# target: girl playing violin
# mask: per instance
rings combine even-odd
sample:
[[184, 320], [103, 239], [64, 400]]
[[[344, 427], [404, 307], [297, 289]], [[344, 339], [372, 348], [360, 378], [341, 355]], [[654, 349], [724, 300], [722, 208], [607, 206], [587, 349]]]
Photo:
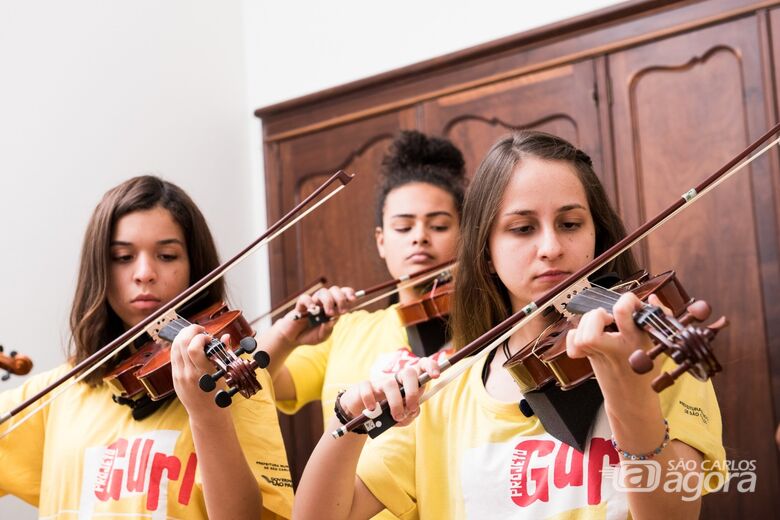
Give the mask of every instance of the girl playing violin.
[[[566, 337], [569, 357], [588, 357], [603, 398], [582, 453], [549, 434], [536, 416], [517, 408], [524, 395], [502, 366], [506, 359], [540, 335], [555, 318], [541, 315], [511, 336], [504, 348], [494, 350], [419, 408], [418, 370], [405, 369], [396, 377], [406, 393], [402, 399], [397, 381], [372, 379], [346, 390], [338, 402], [345, 420], [387, 398], [394, 418], [405, 428], [392, 428], [363, 449], [366, 435], [350, 433], [338, 440], [325, 433], [308, 463], [296, 499], [294, 518], [367, 518], [384, 506], [401, 518], [696, 518], [700, 507], [699, 485], [711, 473], [724, 468], [720, 416], [712, 385], [698, 382], [687, 374], [659, 396], [649, 386], [655, 374], [636, 375], [626, 361], [637, 345], [650, 348], [649, 336], [635, 326], [631, 315], [641, 302], [630, 293], [620, 297], [611, 314], [603, 310], [589, 311]], [[559, 137], [527, 130], [502, 138], [491, 149], [478, 168], [464, 206], [458, 276], [452, 320], [456, 347], [471, 342], [497, 323], [543, 295], [625, 235], [622, 224], [609, 203], [587, 155]], [[640, 460], [633, 470], [656, 472], [641, 490], [636, 481], [614, 481], [613, 474], [629, 470], [632, 456]], [[606, 268], [625, 277], [635, 269], [630, 253]], [[667, 487], [670, 467], [678, 470], [694, 488]], [[417, 366], [435, 378], [439, 373], [437, 365], [426, 359]], [[341, 423], [333, 417], [329, 431]]]
[[[198, 389], [198, 377], [215, 369], [203, 352], [208, 338], [202, 327], [193, 324], [180, 332], [171, 346], [170, 357], [175, 397], [155, 404], [145, 403], [143, 413], [115, 403], [103, 377], [119, 360], [113, 360], [61, 395], [0, 441], [0, 494], [13, 494], [39, 508], [39, 516], [47, 518], [95, 517], [170, 518], [289, 518], [292, 500], [291, 483], [273, 401], [267, 390], [222, 410], [213, 403], [213, 395]], [[0, 394], [0, 408], [9, 410], [37, 392], [167, 302], [220, 264], [206, 221], [191, 199], [177, 186], [153, 176], [132, 178], [107, 192], [92, 214], [84, 239], [76, 291], [71, 313], [72, 356], [68, 364], [29, 379], [23, 386]], [[211, 285], [205, 298], [210, 303], [224, 300], [225, 286], [221, 280]], [[264, 386], [270, 384], [270, 378], [261, 372], [257, 374]]]
[[[325, 419], [332, 414], [334, 400], [339, 390], [377, 373], [392, 374], [417, 358], [409, 351], [407, 334], [396, 311], [397, 305], [373, 312], [356, 311], [346, 314], [355, 300], [355, 292], [351, 287], [334, 287], [299, 297], [295, 310], [275, 323], [270, 334], [265, 335], [263, 344], [271, 356], [269, 370], [273, 376], [277, 405], [284, 413], [294, 413], [309, 401], [321, 400]], [[459, 150], [447, 140], [428, 137], [416, 131], [404, 131], [394, 142], [382, 162], [381, 181], [377, 196], [375, 237], [378, 251], [393, 278], [414, 273], [454, 258], [465, 185], [464, 161]], [[311, 328], [305, 320], [292, 320], [294, 313], [321, 307], [327, 316], [340, 318]], [[420, 297], [415, 286], [399, 291], [400, 305]]]

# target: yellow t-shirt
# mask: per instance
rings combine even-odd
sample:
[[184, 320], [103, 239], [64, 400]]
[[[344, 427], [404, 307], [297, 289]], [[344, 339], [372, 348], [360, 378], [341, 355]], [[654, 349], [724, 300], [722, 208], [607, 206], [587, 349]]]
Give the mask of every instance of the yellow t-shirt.
[[306, 345], [297, 347], [287, 359], [285, 363], [295, 385], [296, 400], [277, 401], [277, 406], [283, 413], [294, 414], [305, 404], [318, 400], [322, 401], [323, 417], [326, 424], [333, 413], [334, 400], [339, 391], [381, 373], [394, 373], [408, 363], [417, 359], [409, 350], [407, 335], [394, 306], [373, 312], [355, 311], [341, 316], [328, 339], [319, 344], [311, 346]]
[[[629, 519], [627, 496], [611, 478], [619, 466], [619, 457], [610, 443], [611, 432], [602, 406], [596, 419], [584, 455], [546, 433], [537, 417], [526, 418], [515, 404], [496, 400], [487, 393], [480, 377], [485, 360], [481, 360], [423, 405], [418, 419], [407, 427], [390, 429], [365, 447], [358, 466], [358, 475], [385, 507], [403, 520], [483, 518], [520, 519]], [[662, 410], [669, 423], [671, 438], [680, 440], [702, 452], [710, 467], [725, 468], [720, 413], [711, 383], [701, 383], [686, 374], [661, 394]]]
[[[108, 385], [94, 388], [81, 383], [72, 387], [0, 442], [0, 495], [12, 494], [39, 508], [39, 517], [51, 519], [99, 518], [207, 519], [201, 479], [186, 410], [177, 399], [172, 399], [147, 418], [135, 422], [129, 408], [113, 403]], [[266, 371], [258, 371], [258, 379], [265, 389], [249, 399], [235, 398], [230, 408], [242, 448], [261, 490], [264, 509], [262, 519], [290, 518], [292, 505], [292, 487], [286, 456], [273, 402], [270, 379]], [[71, 367], [64, 365], [32, 378], [19, 387], [0, 394], [0, 412], [9, 411], [65, 373]], [[27, 413], [23, 413], [0, 427], [1, 432]]]

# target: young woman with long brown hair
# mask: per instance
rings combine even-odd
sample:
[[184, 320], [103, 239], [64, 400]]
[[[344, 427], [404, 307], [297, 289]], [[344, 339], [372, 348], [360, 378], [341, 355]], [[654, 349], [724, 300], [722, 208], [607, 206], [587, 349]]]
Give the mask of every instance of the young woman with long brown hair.
[[[198, 389], [198, 377], [215, 369], [203, 353], [207, 338], [202, 327], [193, 325], [180, 332], [171, 346], [171, 365], [175, 397], [158, 402], [142, 399], [117, 404], [103, 378], [121, 359], [113, 360], [45, 406], [42, 410], [0, 441], [0, 494], [13, 494], [39, 508], [39, 516], [46, 518], [249, 518], [278, 518], [290, 516], [292, 493], [286, 458], [272, 398], [267, 390], [224, 409], [215, 406], [212, 395]], [[214, 243], [203, 215], [185, 192], [175, 185], [152, 176], [135, 177], [108, 191], [94, 210], [84, 238], [77, 286], [71, 313], [72, 357], [65, 365], [33, 377], [18, 388], [0, 393], [0, 409], [9, 410], [33, 395], [187, 288], [219, 264]], [[203, 303], [215, 303], [225, 299], [224, 283], [220, 280], [209, 288]], [[257, 376], [266, 389], [271, 379], [261, 371]]]
[[[398, 376], [406, 395], [403, 399], [395, 381], [369, 380], [349, 389], [339, 400], [345, 420], [387, 397], [393, 416], [404, 427], [390, 429], [363, 450], [365, 435], [350, 433], [338, 440], [325, 433], [310, 459], [297, 493], [294, 518], [367, 518], [384, 506], [400, 518], [689, 518], [698, 515], [701, 488], [722, 483], [723, 457], [720, 417], [712, 386], [685, 375], [659, 396], [649, 386], [659, 367], [649, 374], [636, 375], [626, 361], [638, 345], [650, 348], [649, 336], [635, 326], [632, 316], [640, 301], [629, 292], [616, 303], [611, 314], [602, 309], [588, 312], [567, 336], [567, 353], [572, 358], [588, 357], [603, 398], [581, 452], [553, 436], [533, 413], [517, 408], [524, 396], [502, 364], [550, 326], [553, 314], [536, 318], [419, 408], [418, 370], [408, 368]], [[625, 235], [620, 220], [610, 205], [586, 155], [561, 138], [538, 132], [519, 132], [498, 140], [479, 166], [464, 206], [453, 319], [456, 346], [463, 346], [560, 283]], [[609, 473], [626, 466], [633, 456], [659, 471], [656, 487], [639, 488], [634, 484], [614, 485]], [[635, 265], [630, 253], [606, 268], [624, 276], [633, 272]], [[670, 468], [677, 468], [690, 487], [667, 487]], [[436, 378], [439, 369], [427, 360], [419, 366]], [[328, 431], [340, 426], [340, 420], [332, 418]]]

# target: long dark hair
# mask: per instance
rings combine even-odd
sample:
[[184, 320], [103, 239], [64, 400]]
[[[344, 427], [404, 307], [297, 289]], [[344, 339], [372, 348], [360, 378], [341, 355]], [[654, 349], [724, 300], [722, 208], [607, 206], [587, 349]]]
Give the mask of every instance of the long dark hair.
[[[190, 284], [198, 280], [220, 264], [214, 242], [203, 215], [188, 195], [178, 186], [154, 176], [147, 175], [133, 178], [109, 190], [96, 207], [87, 226], [82, 247], [78, 279], [70, 316], [70, 326], [72, 337], [70, 348], [71, 361], [75, 363], [82, 361], [123, 333], [124, 328], [120, 319], [109, 305], [107, 297], [110, 272], [110, 244], [116, 223], [124, 216], [132, 212], [160, 207], [167, 209], [183, 231], [190, 265]], [[224, 299], [225, 291], [224, 283], [221, 279], [211, 285], [203, 299], [212, 302]], [[105, 365], [89, 375], [85, 381], [92, 386], [99, 385], [108, 369]]]
[[[519, 131], [503, 137], [496, 142], [479, 165], [464, 203], [458, 259], [458, 273], [452, 313], [453, 342], [458, 347], [462, 347], [512, 314], [507, 289], [498, 277], [490, 272], [488, 241], [505, 190], [518, 164], [525, 157], [569, 162], [584, 187], [596, 231], [595, 254], [599, 255], [626, 235], [622, 221], [610, 203], [588, 155], [563, 139], [553, 135], [536, 131]], [[637, 272], [637, 264], [630, 251], [623, 254], [600, 270], [599, 273], [614, 272], [622, 278]]]

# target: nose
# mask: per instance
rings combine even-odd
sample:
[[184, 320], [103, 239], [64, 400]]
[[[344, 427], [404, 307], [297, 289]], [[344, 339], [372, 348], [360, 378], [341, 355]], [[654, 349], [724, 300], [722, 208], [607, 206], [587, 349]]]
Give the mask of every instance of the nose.
[[156, 272], [153, 260], [149, 255], [141, 254], [137, 258], [134, 273], [134, 280], [139, 283], [150, 283], [156, 281]]
[[563, 251], [562, 243], [558, 234], [555, 229], [546, 229], [540, 236], [540, 241], [538, 249], [538, 253], [539, 257], [548, 260], [556, 259], [562, 255]]
[[413, 226], [412, 233], [413, 245], [424, 244], [429, 244], [430, 240], [427, 227], [426, 227], [424, 222], [418, 222]]

